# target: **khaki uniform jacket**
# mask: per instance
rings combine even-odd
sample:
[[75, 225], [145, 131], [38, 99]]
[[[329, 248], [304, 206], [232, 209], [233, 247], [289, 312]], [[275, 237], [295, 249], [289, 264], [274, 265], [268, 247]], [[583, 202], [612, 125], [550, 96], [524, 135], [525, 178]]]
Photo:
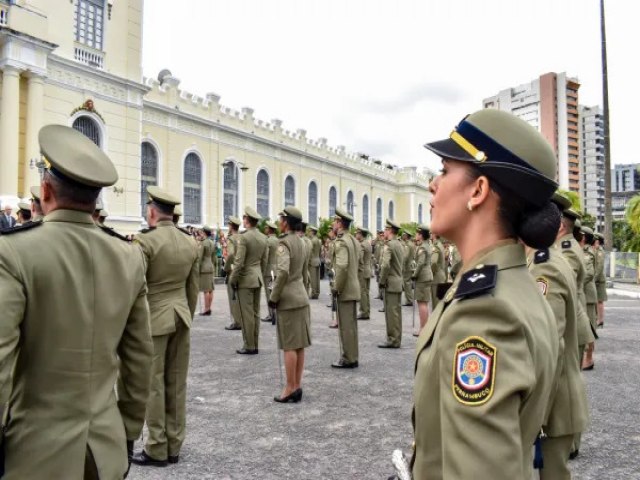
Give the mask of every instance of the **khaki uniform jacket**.
[[362, 252], [362, 278], [371, 278], [372, 274], [372, 250], [369, 242], [364, 238], [360, 244]]
[[524, 248], [513, 241], [504, 241], [480, 253], [465, 266], [465, 273], [461, 274], [431, 315], [417, 342], [417, 357], [415, 366], [414, 409], [415, 450], [412, 465], [414, 479], [443, 480], [457, 479], [528, 480], [533, 476], [533, 444], [544, 422], [547, 403], [553, 387], [558, 351], [557, 331], [552, 313], [527, 269]]
[[268, 251], [266, 271], [264, 272], [264, 276], [271, 277], [272, 270], [275, 277], [277, 270], [277, 260], [278, 238], [273, 234], [267, 237], [267, 247]]
[[333, 268], [332, 262], [333, 258], [333, 253], [335, 245], [335, 238], [329, 240], [327, 252], [325, 259], [325, 264], [326, 268], [331, 269]]
[[417, 246], [416, 253], [416, 269], [413, 278], [418, 283], [427, 283], [429, 284], [433, 282], [433, 275], [431, 267], [431, 249], [428, 243], [423, 241], [420, 245]]
[[403, 290], [403, 272], [404, 256], [403, 247], [400, 241], [396, 238], [386, 242], [382, 256], [380, 278], [379, 283], [384, 287], [387, 292], [394, 293], [401, 293]]
[[215, 243], [209, 238], [207, 238], [201, 242], [199, 250], [199, 269], [200, 273], [207, 274], [215, 273], [214, 272], [213, 258], [215, 254]]
[[576, 296], [576, 285], [573, 271], [557, 247], [552, 247], [547, 250], [540, 250], [530, 255], [528, 259], [529, 270], [553, 312], [557, 327], [559, 342], [559, 352], [556, 373], [556, 389], [550, 397], [547, 418], [544, 429], [546, 434], [552, 437], [570, 435], [584, 431], [588, 421], [588, 407], [586, 391], [581, 372], [581, 363], [578, 347]]
[[444, 248], [442, 242], [438, 240], [432, 244], [432, 253], [431, 257], [433, 278], [433, 283], [436, 284], [444, 283], [447, 281], [446, 274], [446, 269]]
[[199, 290], [199, 273], [197, 245], [194, 238], [186, 234], [175, 226], [172, 221], [160, 221], [155, 228], [149, 228], [136, 236], [136, 241], [141, 247], [147, 260], [147, 270], [146, 274], [149, 291], [148, 298], [151, 317], [151, 330], [153, 336], [165, 335], [175, 332], [175, 320], [176, 316], [182, 320], [187, 328], [191, 327], [193, 315], [197, 305], [197, 298]]
[[403, 276], [404, 280], [408, 280], [412, 278], [413, 270], [412, 265], [415, 259], [415, 253], [416, 249], [414, 243], [410, 240], [404, 243], [405, 253], [403, 268]]
[[227, 256], [225, 260], [224, 270], [228, 276], [232, 270], [237, 248], [237, 244], [239, 233], [228, 234], [227, 241]]
[[[8, 393], [8, 420], [4, 447], [6, 452], [6, 479], [22, 480], [79, 479], [83, 477], [87, 445], [91, 447], [101, 480], [122, 479], [127, 467], [126, 439], [132, 440], [138, 437], [142, 429], [149, 390], [153, 345], [150, 334], [144, 257], [138, 247], [110, 235], [95, 225], [88, 213], [57, 209], [36, 226], [0, 237], [0, 301], [3, 313], [0, 329], [0, 401], [4, 406]], [[114, 387], [119, 376], [117, 399]]]
[[303, 275], [307, 271], [306, 252], [306, 248], [302, 239], [296, 233], [291, 232], [280, 235], [277, 253], [277, 270], [276, 279], [270, 297], [270, 301], [276, 303], [278, 310], [288, 310], [300, 308], [309, 305], [309, 301], [308, 294], [303, 282]]
[[338, 292], [339, 301], [347, 301], [360, 300], [361, 296], [361, 292], [358, 277], [359, 254], [361, 247], [358, 241], [347, 231], [343, 231], [337, 235], [335, 242], [333, 265], [336, 273], [334, 283], [334, 289]]
[[262, 272], [266, 269], [268, 258], [267, 237], [254, 227], [246, 230], [238, 236], [233, 265], [229, 279], [229, 283], [232, 287], [237, 285], [238, 288], [255, 289], [263, 286], [263, 276]]
[[458, 250], [455, 246], [452, 245], [450, 253], [450, 274], [453, 281], [460, 271], [462, 267], [462, 259]]
[[322, 246], [320, 239], [315, 235], [310, 238], [311, 244], [311, 250], [309, 266], [313, 267], [319, 267], [321, 262], [320, 263], [321, 244]]
[[375, 265], [380, 266], [381, 262], [382, 255], [384, 248], [384, 244], [385, 242], [377, 240], [374, 240], [373, 245], [373, 259], [375, 263]]
[[584, 253], [585, 271], [585, 298], [587, 304], [593, 304], [597, 303], [597, 293], [595, 280], [597, 267], [596, 264], [596, 256], [590, 246], [586, 245], [583, 248]]
[[598, 302], [606, 300], [606, 285], [605, 264], [606, 254], [602, 247], [599, 247], [596, 252], [596, 275], [595, 280], [596, 284], [596, 288], [598, 296]]
[[594, 340], [590, 325], [590, 321], [586, 312], [586, 298], [584, 294], [585, 273], [584, 256], [580, 247], [571, 233], [557, 239], [555, 245], [560, 247], [562, 253], [572, 269], [576, 280], [577, 292], [577, 296], [578, 334], [579, 345], [584, 345]]

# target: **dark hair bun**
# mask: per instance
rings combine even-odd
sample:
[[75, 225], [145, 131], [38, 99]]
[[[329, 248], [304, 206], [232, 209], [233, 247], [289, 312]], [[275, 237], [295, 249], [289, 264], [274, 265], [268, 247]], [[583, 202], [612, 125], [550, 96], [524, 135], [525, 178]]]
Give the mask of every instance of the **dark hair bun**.
[[553, 202], [549, 202], [539, 209], [527, 209], [522, 215], [520, 223], [516, 228], [518, 237], [527, 245], [533, 248], [540, 249], [549, 247], [554, 243], [558, 233], [561, 219], [561, 214], [557, 206]]

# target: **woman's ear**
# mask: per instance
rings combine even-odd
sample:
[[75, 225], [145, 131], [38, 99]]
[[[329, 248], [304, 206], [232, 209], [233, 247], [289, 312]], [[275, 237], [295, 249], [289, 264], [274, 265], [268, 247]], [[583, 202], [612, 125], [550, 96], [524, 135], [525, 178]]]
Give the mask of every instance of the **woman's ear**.
[[477, 178], [474, 182], [472, 196], [469, 202], [469, 206], [474, 209], [485, 203], [488, 197], [490, 192], [490, 188], [489, 181], [487, 177], [482, 175]]

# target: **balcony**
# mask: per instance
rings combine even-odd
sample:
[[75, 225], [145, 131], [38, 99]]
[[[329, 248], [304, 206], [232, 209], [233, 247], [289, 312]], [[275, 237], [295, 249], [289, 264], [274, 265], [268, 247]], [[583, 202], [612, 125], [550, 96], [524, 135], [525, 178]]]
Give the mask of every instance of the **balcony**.
[[9, 6], [4, 4], [0, 4], [0, 26], [7, 26], [8, 24], [9, 8]]
[[74, 50], [74, 59], [81, 63], [95, 68], [102, 69], [104, 65], [104, 52], [86, 46], [76, 42]]

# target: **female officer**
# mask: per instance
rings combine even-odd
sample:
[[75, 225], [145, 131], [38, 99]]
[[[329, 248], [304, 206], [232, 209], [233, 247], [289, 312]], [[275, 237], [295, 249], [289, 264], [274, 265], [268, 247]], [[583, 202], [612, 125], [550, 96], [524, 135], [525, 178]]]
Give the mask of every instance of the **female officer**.
[[554, 242], [560, 219], [558, 208], [549, 201], [557, 186], [554, 180], [557, 166], [554, 152], [544, 138], [530, 125], [509, 113], [488, 109], [474, 113], [462, 120], [448, 139], [428, 144], [427, 148], [442, 157], [443, 171], [430, 185], [432, 194], [431, 231], [456, 243], [463, 261], [463, 269], [432, 315], [418, 340], [414, 392], [414, 424], [415, 448], [411, 466], [414, 479], [465, 479], [481, 477], [496, 480], [529, 480], [533, 473], [533, 446], [541, 428], [553, 383], [558, 353], [558, 337], [552, 313], [527, 269], [525, 251], [518, 238], [534, 248], [546, 248]]
[[213, 257], [215, 254], [215, 245], [211, 237], [211, 227], [204, 225], [200, 239], [201, 241], [199, 251], [200, 279], [200, 290], [204, 296], [204, 308], [200, 315], [211, 315], [211, 307], [213, 299], [214, 281], [214, 272]]
[[277, 252], [277, 273], [269, 301], [269, 307], [276, 310], [277, 335], [279, 348], [284, 350], [284, 360], [286, 375], [286, 385], [280, 396], [274, 397], [274, 401], [281, 403], [298, 402], [302, 399], [302, 392], [301, 384], [304, 365], [305, 353], [304, 349], [311, 345], [310, 328], [309, 298], [303, 282], [303, 275], [306, 275], [306, 248], [302, 239], [295, 234], [296, 230], [302, 221], [302, 214], [299, 209], [289, 206], [279, 213], [280, 219], [279, 230], [284, 234], [280, 236]]
[[[430, 231], [428, 225], [419, 225], [416, 232], [416, 268], [411, 279], [415, 282], [415, 300], [418, 305], [419, 318], [420, 324], [418, 332], [423, 329], [428, 320], [429, 310], [429, 304], [431, 297], [431, 285], [433, 281], [433, 275], [431, 267], [431, 247], [429, 244]], [[414, 333], [414, 336], [418, 336], [418, 333]]]

